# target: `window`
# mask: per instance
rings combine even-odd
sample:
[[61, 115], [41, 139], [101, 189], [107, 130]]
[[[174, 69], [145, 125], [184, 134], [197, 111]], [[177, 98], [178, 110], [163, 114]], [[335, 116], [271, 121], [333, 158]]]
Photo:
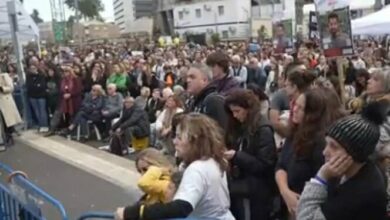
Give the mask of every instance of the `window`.
[[229, 37], [228, 35], [228, 31], [222, 31], [222, 38], [225, 39]]
[[196, 9], [196, 17], [199, 18], [201, 17], [201, 9]]
[[219, 6], [218, 7], [218, 12], [220, 16], [224, 15], [224, 7], [225, 6], [221, 5]]
[[181, 10], [179, 13], [179, 18], [180, 20], [183, 19], [183, 12]]

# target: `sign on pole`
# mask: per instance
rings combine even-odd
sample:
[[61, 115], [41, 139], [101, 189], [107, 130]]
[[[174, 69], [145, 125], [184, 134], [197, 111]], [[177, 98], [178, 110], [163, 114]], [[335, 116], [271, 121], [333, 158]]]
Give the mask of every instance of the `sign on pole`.
[[345, 0], [316, 0], [317, 20], [319, 28], [322, 48], [326, 57], [339, 57], [353, 55], [353, 43], [351, 29], [350, 14], [349, 5], [349, 1]]
[[60, 43], [62, 43], [64, 40], [66, 26], [65, 22], [57, 22], [53, 21], [53, 29], [55, 42]]

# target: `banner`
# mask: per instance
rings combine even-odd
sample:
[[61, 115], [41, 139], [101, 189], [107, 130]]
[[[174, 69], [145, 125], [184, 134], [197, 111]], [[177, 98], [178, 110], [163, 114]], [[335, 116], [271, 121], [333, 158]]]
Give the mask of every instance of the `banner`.
[[318, 30], [318, 28], [317, 13], [314, 11], [310, 11], [309, 16], [309, 34], [308, 38], [312, 40], [316, 41], [320, 39], [320, 34]]
[[[350, 17], [349, 2], [346, 0], [316, 0], [317, 18], [320, 35], [322, 48], [326, 57], [336, 57], [353, 55], [353, 44], [351, 26]], [[348, 5], [345, 7], [346, 3]]]

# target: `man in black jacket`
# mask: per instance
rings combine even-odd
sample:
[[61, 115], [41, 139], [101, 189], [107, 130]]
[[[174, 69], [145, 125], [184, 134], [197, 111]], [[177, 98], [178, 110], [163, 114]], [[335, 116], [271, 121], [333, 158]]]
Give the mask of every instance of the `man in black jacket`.
[[26, 77], [26, 84], [28, 100], [36, 120], [37, 120], [40, 132], [48, 132], [48, 116], [46, 102], [46, 80], [44, 75], [38, 71], [38, 68], [34, 65], [30, 65], [28, 73]]
[[189, 112], [196, 112], [205, 114], [210, 117], [217, 121], [219, 125], [223, 128], [225, 128], [227, 124], [227, 114], [224, 108], [224, 97], [217, 93], [217, 87], [210, 84], [212, 77], [211, 69], [207, 66], [203, 64], [193, 64], [189, 70], [187, 74], [187, 92], [193, 97], [189, 104], [187, 108]]
[[124, 102], [124, 107], [121, 118], [112, 126], [111, 134], [113, 134], [113, 138], [110, 145], [111, 152], [118, 155], [122, 155], [124, 151], [127, 151], [130, 144], [132, 138], [141, 138], [148, 137], [150, 133], [150, 125], [147, 113], [141, 108], [135, 105], [134, 104], [134, 98], [131, 97], [127, 97]]

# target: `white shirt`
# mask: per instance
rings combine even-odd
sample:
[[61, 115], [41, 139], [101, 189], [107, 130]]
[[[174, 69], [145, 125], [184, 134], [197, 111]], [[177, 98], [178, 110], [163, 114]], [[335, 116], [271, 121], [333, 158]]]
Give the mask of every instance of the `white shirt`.
[[207, 160], [197, 160], [189, 165], [184, 172], [182, 180], [174, 198], [174, 200], [181, 200], [186, 201], [192, 205], [193, 211], [189, 217], [204, 219], [227, 220], [235, 220], [229, 209], [230, 205], [230, 199], [226, 173], [222, 173], [217, 162], [213, 159], [209, 159]]

